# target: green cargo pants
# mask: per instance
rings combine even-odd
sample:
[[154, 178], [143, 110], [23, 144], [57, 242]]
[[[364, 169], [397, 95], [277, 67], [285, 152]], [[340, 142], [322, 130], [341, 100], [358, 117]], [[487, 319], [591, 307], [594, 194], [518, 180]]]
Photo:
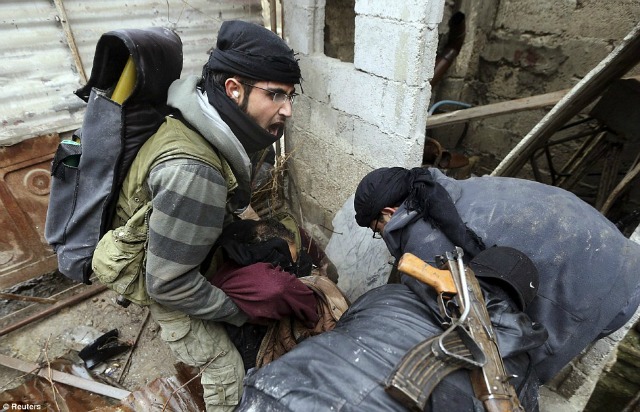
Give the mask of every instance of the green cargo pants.
[[[198, 367], [202, 370], [201, 379], [204, 390], [204, 399], [207, 412], [233, 411], [239, 402], [242, 394], [242, 384], [244, 377], [244, 367], [241, 356], [229, 338], [227, 333], [221, 323], [192, 318], [181, 312], [154, 303], [149, 306], [151, 315], [161, 328], [161, 339], [167, 343], [178, 360], [192, 366]], [[201, 369], [207, 364], [206, 370]]]

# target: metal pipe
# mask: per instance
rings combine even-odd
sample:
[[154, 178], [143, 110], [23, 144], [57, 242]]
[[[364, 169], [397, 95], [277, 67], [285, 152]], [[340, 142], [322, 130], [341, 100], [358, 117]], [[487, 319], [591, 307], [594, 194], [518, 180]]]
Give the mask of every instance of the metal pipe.
[[444, 105], [453, 105], [461, 107], [466, 109], [467, 108], [471, 108], [472, 106], [471, 104], [463, 102], [451, 100], [443, 100], [437, 102], [432, 105], [428, 112], [428, 115], [432, 116], [434, 112], [440, 107]]
[[90, 287], [85, 291], [61, 301], [46, 309], [8, 326], [0, 330], [0, 337], [13, 331], [57, 312], [61, 309], [80, 302], [103, 291], [107, 290], [107, 287], [103, 285], [95, 285]]
[[448, 41], [442, 52], [436, 56], [436, 60], [433, 77], [430, 83], [433, 87], [440, 82], [460, 51], [464, 42], [466, 33], [465, 15], [461, 12], [456, 12], [450, 19], [448, 23], [449, 27]]

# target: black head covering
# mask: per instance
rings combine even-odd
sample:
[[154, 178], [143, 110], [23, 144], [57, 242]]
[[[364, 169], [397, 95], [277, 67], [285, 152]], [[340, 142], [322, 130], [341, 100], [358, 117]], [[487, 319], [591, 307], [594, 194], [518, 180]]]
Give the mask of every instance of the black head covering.
[[408, 211], [415, 211], [446, 235], [452, 243], [463, 248], [471, 258], [486, 248], [482, 239], [464, 223], [458, 213], [454, 203], [446, 190], [439, 183], [435, 182], [428, 169], [420, 168], [407, 169], [399, 167], [376, 169], [365, 176], [358, 186], [354, 197], [355, 219], [359, 226], [368, 227], [378, 216], [383, 208], [397, 206], [404, 202]]
[[236, 20], [223, 22], [218, 34], [216, 48], [210, 55], [209, 61], [205, 67], [214, 71], [225, 72], [257, 80], [266, 80], [289, 84], [300, 84], [301, 72], [293, 50], [277, 35], [271, 31], [257, 24]]
[[498, 281], [503, 286], [507, 286], [507, 291], [512, 298], [523, 312], [535, 297], [537, 293], [539, 285], [539, 281], [538, 272], [533, 262], [523, 253], [511, 247], [500, 247], [496, 246], [487, 249], [480, 253], [469, 262], [469, 265], [477, 277], [481, 279]]
[[409, 176], [409, 170], [399, 167], [393, 167], [391, 168], [380, 168], [371, 172], [364, 177], [359, 184], [356, 190], [354, 201], [354, 206], [356, 213], [355, 219], [359, 226], [365, 227], [369, 227], [372, 221], [376, 219], [384, 207], [390, 207], [399, 206], [409, 194], [410, 187]]
[[218, 241], [220, 245], [229, 259], [242, 266], [246, 266], [260, 262], [269, 263], [278, 266], [290, 272], [293, 266], [293, 262], [287, 241], [280, 237], [276, 237], [260, 242], [255, 241], [257, 227], [261, 221], [247, 220], [241, 220], [229, 224], [224, 229]]

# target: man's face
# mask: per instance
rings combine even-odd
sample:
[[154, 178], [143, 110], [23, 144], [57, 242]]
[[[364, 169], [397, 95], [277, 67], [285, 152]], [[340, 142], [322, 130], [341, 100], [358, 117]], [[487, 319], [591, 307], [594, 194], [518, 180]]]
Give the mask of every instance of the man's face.
[[[248, 115], [261, 127], [274, 136], [280, 136], [286, 119], [292, 116], [292, 105], [291, 100], [287, 97], [283, 99], [283, 95], [290, 95], [295, 92], [295, 86], [291, 84], [287, 84], [267, 81], [259, 81], [252, 86], [243, 85], [244, 91], [240, 99], [239, 107]], [[274, 94], [281, 94], [276, 96], [276, 100], [281, 99], [285, 101], [274, 101]], [[252, 89], [249, 94], [249, 89]]]
[[389, 210], [390, 212], [386, 211], [382, 211], [375, 220], [372, 220], [369, 227], [374, 233], [373, 237], [375, 238], [382, 237], [384, 229], [386, 225], [391, 219], [391, 217], [396, 208], [384, 208]]

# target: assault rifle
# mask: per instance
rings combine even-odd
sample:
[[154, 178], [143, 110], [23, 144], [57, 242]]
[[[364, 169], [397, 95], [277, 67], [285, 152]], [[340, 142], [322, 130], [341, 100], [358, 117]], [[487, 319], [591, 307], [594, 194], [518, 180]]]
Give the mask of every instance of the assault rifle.
[[386, 382], [386, 391], [392, 396], [412, 410], [422, 411], [433, 389], [448, 374], [463, 367], [469, 369], [475, 397], [482, 401], [487, 412], [524, 411], [513, 386], [509, 381], [513, 376], [508, 376], [499, 350], [480, 286], [474, 274], [469, 268], [465, 268], [462, 261], [463, 251], [457, 246], [455, 254], [446, 252], [448, 270], [438, 269], [431, 266], [414, 255], [407, 253], [402, 256], [398, 263], [399, 270], [433, 287], [438, 293], [438, 304], [449, 326], [441, 335], [424, 341], [414, 347], [407, 353], [396, 367]]

